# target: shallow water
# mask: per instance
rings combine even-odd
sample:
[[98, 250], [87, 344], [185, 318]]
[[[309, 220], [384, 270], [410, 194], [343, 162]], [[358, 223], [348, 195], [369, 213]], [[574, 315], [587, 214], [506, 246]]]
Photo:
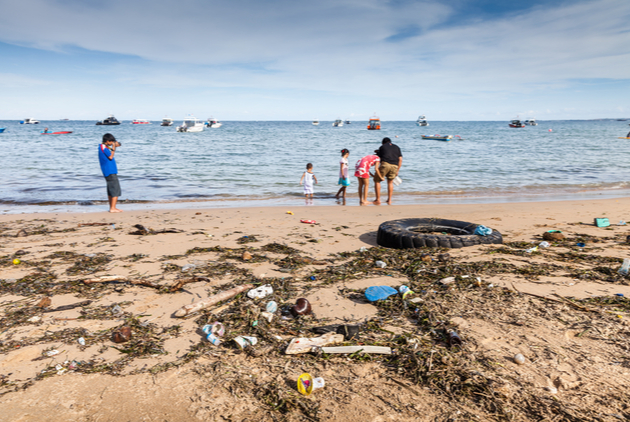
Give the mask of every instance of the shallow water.
[[[236, 206], [286, 204], [304, 204], [299, 180], [307, 162], [313, 163], [317, 180], [314, 205], [332, 205], [337, 188], [340, 149], [349, 148], [351, 169], [357, 160], [380, 146], [381, 139], [387, 135], [402, 149], [404, 160], [400, 175], [404, 182], [396, 190], [396, 203], [419, 203], [516, 201], [627, 196], [630, 190], [630, 140], [617, 138], [628, 132], [627, 121], [550, 121], [520, 129], [509, 128], [506, 122], [430, 122], [430, 127], [417, 127], [414, 122], [383, 122], [381, 131], [366, 131], [367, 122], [360, 120], [336, 129], [328, 121], [314, 127], [310, 122], [224, 122], [223, 127], [198, 133], [177, 133], [174, 127], [161, 127], [157, 121], [150, 125], [131, 125], [128, 121], [118, 126], [96, 126], [94, 121], [44, 121], [39, 125], [20, 125], [18, 121], [0, 121], [0, 127], [7, 127], [0, 137], [3, 154], [0, 176], [4, 182], [0, 187], [0, 211], [7, 212], [65, 208], [100, 211], [106, 198], [105, 184], [98, 163], [97, 148], [103, 133], [110, 132], [123, 144], [116, 154], [123, 193], [121, 199], [151, 203], [127, 205], [134, 208], [174, 206], [173, 202], [202, 201], [196, 205], [187, 202], [184, 206]], [[457, 135], [461, 137], [447, 142], [420, 139], [423, 134]], [[72, 130], [73, 134], [56, 136], [39, 134], [46, 127], [53, 131]], [[356, 197], [356, 178], [348, 190]]]

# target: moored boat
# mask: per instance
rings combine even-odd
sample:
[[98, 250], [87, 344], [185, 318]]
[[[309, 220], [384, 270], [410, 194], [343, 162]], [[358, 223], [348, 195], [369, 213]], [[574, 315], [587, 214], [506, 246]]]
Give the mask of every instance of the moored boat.
[[174, 122], [174, 119], [166, 117], [162, 119], [161, 126], [172, 126]]
[[451, 135], [446, 135], [444, 136], [436, 134], [437, 135], [430, 136], [422, 135], [422, 139], [434, 140], [443, 141], [449, 141], [454, 137]]
[[332, 126], [335, 127], [342, 127], [344, 123], [343, 122], [341, 119], [337, 119], [333, 122]]
[[220, 128], [222, 125], [223, 124], [216, 119], [212, 117], [210, 117], [205, 124], [207, 127], [212, 128]]
[[120, 123], [113, 115], [109, 115], [107, 118], [102, 121], [99, 121], [95, 124], [98, 125], [120, 125]]
[[6, 128], [0, 128], [0, 133], [3, 133], [4, 132]]
[[69, 134], [74, 133], [71, 131], [60, 131], [56, 132], [48, 131], [42, 131], [41, 134], [44, 135], [54, 135]]
[[533, 126], [537, 126], [538, 124], [534, 118], [529, 118], [525, 120], [524, 124], [527, 125]]
[[519, 119], [514, 119], [509, 123], [509, 127], [516, 128], [521, 128], [525, 127], [525, 124], [520, 121]]
[[312, 124], [316, 126], [319, 125], [319, 121], [320, 120], [316, 119], [314, 120], [313, 120]]
[[22, 121], [20, 121], [20, 124], [39, 124], [40, 122], [35, 119], [31, 118], [26, 118]]
[[152, 123], [148, 120], [144, 119], [134, 119], [131, 123], [131, 124], [138, 125], [150, 124]]
[[427, 121], [425, 116], [424, 115], [420, 115], [417, 120], [416, 122], [417, 126], [429, 126], [429, 124]]
[[367, 127], [368, 130], [379, 130], [381, 129], [381, 125], [380, 118], [376, 116], [374, 116], [370, 118]]
[[345, 119], [344, 124], [348, 125], [352, 123], [351, 122], [350, 120], [346, 120]]
[[193, 116], [187, 116], [184, 120], [181, 126], [176, 127], [177, 132], [202, 132], [204, 129], [204, 123], [200, 121], [200, 120]]

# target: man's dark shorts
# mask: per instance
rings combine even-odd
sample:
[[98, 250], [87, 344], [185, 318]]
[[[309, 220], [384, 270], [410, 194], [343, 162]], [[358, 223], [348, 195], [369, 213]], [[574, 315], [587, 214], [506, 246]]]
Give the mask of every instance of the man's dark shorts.
[[112, 174], [104, 178], [107, 180], [107, 193], [109, 197], [120, 197], [121, 195], [121, 190], [117, 174]]

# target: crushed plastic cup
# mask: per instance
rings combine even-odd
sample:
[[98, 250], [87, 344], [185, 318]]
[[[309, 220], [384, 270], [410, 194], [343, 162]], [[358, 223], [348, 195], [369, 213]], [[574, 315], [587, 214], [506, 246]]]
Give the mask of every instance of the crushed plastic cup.
[[308, 373], [303, 373], [298, 377], [297, 384], [297, 388], [300, 393], [306, 396], [308, 396], [316, 390], [325, 387], [325, 380], [321, 377], [314, 378]]
[[274, 313], [277, 311], [278, 307], [277, 303], [275, 301], [271, 301], [269, 302], [268, 302], [265, 308], [267, 313]]
[[81, 336], [78, 340], [78, 342], [81, 346], [85, 346], [86, 343], [84, 338], [82, 337]]
[[621, 267], [618, 272], [620, 275], [627, 276], [630, 270], [630, 258], [625, 258], [623, 262]]
[[618, 224], [619, 226], [623, 226], [627, 224], [626, 223], [624, 220], [620, 220]]
[[413, 294], [414, 293], [408, 286], [402, 285], [404, 286], [399, 287], [399, 291], [402, 296], [403, 299], [405, 299], [407, 295]]
[[234, 341], [241, 350], [245, 349], [246, 347], [255, 345], [258, 341], [256, 337], [246, 336], [239, 336], [235, 338], [234, 337]]
[[220, 345], [221, 341], [216, 335], [211, 333], [207, 335], [206, 340], [216, 346]]
[[546, 241], [542, 241], [544, 242], [541, 242], [538, 246], [542, 248], [547, 248], [551, 245]]
[[266, 284], [255, 289], [248, 291], [247, 296], [252, 299], [259, 298], [263, 298], [273, 293], [273, 288], [270, 284]]
[[368, 249], [365, 247], [361, 247], [359, 250], [359, 252], [366, 252]]
[[388, 265], [384, 262], [379, 260], [380, 261], [375, 261], [375, 266], [377, 266], [379, 268], [384, 268]]
[[530, 248], [525, 251], [526, 253], [530, 253], [534, 252], [538, 250], [538, 246], [537, 246]]

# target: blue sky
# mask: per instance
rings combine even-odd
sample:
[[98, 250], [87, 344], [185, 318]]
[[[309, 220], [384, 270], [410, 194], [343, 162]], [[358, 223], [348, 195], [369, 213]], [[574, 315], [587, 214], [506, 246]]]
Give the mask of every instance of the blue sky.
[[0, 0], [0, 119], [39, 118], [102, 119], [112, 112], [120, 119], [173, 117], [179, 119], [190, 112], [203, 119], [211, 115], [222, 120], [332, 120], [336, 118], [365, 120], [375, 112], [384, 120], [414, 120], [420, 113], [432, 120], [508, 120], [516, 116], [544, 119], [585, 119], [607, 117], [630, 117], [630, 0], [506, 1], [323, 0], [317, 1], [285, 0], [262, 1], [162, 0]]

